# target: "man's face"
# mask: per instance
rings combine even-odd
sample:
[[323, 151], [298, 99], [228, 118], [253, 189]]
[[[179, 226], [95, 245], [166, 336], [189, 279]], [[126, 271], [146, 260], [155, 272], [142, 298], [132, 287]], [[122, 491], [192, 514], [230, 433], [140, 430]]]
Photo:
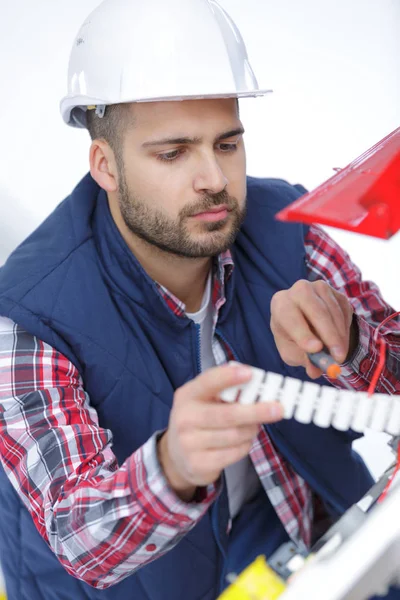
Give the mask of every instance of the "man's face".
[[134, 124], [124, 135], [122, 158], [119, 162], [119, 207], [126, 225], [133, 234], [162, 250], [176, 255], [195, 258], [213, 256], [225, 250], [233, 243], [245, 215], [246, 193], [246, 164], [242, 125], [238, 117], [236, 99], [213, 99], [133, 104], [130, 108], [133, 112]]

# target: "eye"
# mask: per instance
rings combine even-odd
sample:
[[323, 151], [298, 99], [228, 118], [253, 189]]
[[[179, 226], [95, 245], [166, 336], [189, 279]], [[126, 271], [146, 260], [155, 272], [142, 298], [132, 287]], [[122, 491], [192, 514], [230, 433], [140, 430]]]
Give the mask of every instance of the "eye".
[[157, 158], [162, 161], [167, 162], [172, 162], [178, 159], [183, 152], [184, 151], [180, 149], [176, 149], [178, 150], [175, 150], [164, 153], [157, 155]]
[[225, 153], [232, 152], [233, 152], [237, 150], [237, 144], [235, 143], [231, 144], [227, 143], [221, 143], [220, 145], [219, 143], [220, 150]]

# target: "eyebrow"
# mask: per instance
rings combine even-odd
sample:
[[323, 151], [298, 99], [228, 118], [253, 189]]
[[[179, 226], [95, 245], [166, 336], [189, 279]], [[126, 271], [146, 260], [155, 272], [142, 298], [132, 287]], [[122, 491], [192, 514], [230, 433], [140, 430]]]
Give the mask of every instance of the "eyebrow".
[[[174, 138], [167, 138], [146, 142], [141, 146], [145, 147], [163, 145], [188, 144], [198, 144], [202, 142], [202, 138], [196, 137], [192, 138], [188, 137], [176, 137]], [[243, 134], [245, 131], [243, 127], [240, 127], [227, 131], [219, 135], [215, 138], [214, 142], [218, 142], [239, 135]]]

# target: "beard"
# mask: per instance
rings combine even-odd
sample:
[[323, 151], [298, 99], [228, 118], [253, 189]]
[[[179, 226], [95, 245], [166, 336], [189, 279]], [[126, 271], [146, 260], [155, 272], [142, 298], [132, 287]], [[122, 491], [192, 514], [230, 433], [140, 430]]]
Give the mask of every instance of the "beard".
[[[229, 194], [224, 190], [213, 195], [204, 194], [201, 199], [186, 206], [180, 211], [176, 219], [169, 218], [162, 210], [154, 208], [132, 193], [127, 184], [124, 170], [120, 168], [119, 179], [119, 206], [125, 224], [132, 233], [152, 246], [164, 252], [187, 258], [202, 258], [215, 256], [231, 247], [237, 236], [246, 214], [246, 202], [242, 209], [237, 199]], [[222, 204], [226, 205], [228, 209], [228, 215], [224, 220], [209, 222], [199, 220], [196, 224], [196, 231], [190, 232], [187, 219], [197, 213], [204, 212]]]

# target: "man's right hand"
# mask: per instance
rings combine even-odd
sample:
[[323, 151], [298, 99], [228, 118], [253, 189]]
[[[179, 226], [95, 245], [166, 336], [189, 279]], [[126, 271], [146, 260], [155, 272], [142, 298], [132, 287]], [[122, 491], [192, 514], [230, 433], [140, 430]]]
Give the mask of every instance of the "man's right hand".
[[247, 455], [258, 432], [260, 424], [278, 421], [283, 417], [282, 407], [276, 402], [247, 405], [226, 403], [220, 400], [220, 393], [226, 388], [248, 382], [251, 378], [251, 368], [244, 365], [226, 365], [211, 368], [176, 390], [167, 431], [160, 439], [158, 449], [160, 462], [169, 483], [179, 497], [186, 501], [191, 501], [197, 487], [214, 483], [219, 477], [224, 468], [238, 461]]

